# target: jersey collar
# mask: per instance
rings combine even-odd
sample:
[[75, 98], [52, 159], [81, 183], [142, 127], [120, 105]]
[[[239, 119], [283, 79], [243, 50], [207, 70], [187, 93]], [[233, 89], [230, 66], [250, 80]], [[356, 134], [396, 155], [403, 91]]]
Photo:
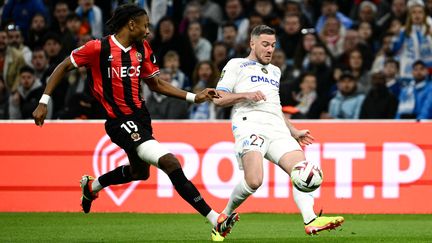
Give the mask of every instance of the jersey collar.
[[126, 48], [116, 39], [114, 35], [111, 35], [111, 38], [114, 43], [122, 50], [125, 52], [127, 52], [133, 47], [131, 46], [130, 46]]

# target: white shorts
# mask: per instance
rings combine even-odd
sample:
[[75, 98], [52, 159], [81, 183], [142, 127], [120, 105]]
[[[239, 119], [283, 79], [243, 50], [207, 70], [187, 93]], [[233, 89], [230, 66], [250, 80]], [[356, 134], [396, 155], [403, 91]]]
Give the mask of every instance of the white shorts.
[[298, 142], [292, 137], [290, 132], [284, 121], [262, 122], [262, 118], [255, 118], [248, 116], [246, 116], [241, 119], [233, 120], [233, 132], [235, 139], [235, 151], [237, 160], [239, 164], [239, 168], [242, 169], [242, 156], [249, 151], [257, 151], [261, 153], [263, 157], [276, 164], [278, 164], [282, 156], [286, 153], [299, 150], [301, 151], [302, 149]]

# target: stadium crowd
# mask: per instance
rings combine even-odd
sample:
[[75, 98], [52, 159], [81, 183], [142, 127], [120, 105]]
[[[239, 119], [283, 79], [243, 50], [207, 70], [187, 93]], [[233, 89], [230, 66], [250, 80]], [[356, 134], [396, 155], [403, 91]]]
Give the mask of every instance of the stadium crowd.
[[[199, 0], [195, 1], [179, 0], [142, 0], [132, 1], [110, 0], [6, 0], [1, 9], [0, 52], [0, 119], [30, 119], [53, 69], [76, 48], [95, 38], [100, 38], [108, 34], [105, 22], [117, 6], [125, 2], [134, 2], [149, 11], [152, 33], [149, 40], [161, 70], [160, 77], [180, 88], [195, 92], [216, 86], [223, 67], [232, 58], [248, 56], [250, 30], [261, 23], [276, 28], [278, 40], [272, 63], [280, 68], [282, 72], [280, 83], [281, 104], [286, 115], [294, 119], [432, 119], [432, 8], [432, 0], [373, 0], [369, 1], [315, 0]], [[95, 119], [104, 118], [103, 111], [91, 95], [87, 80], [87, 69], [79, 68], [69, 73], [53, 94], [48, 119]], [[143, 84], [143, 96], [153, 119], [230, 119], [230, 108], [215, 107], [212, 103], [194, 104], [153, 93]]]

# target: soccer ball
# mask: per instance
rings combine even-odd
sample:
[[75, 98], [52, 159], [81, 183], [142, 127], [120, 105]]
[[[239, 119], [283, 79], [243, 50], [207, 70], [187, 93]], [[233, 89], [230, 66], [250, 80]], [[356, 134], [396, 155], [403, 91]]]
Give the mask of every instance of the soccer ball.
[[290, 175], [293, 186], [300, 191], [305, 192], [311, 192], [319, 188], [323, 180], [323, 173], [321, 169], [317, 165], [307, 161], [303, 161], [296, 164], [293, 168]]

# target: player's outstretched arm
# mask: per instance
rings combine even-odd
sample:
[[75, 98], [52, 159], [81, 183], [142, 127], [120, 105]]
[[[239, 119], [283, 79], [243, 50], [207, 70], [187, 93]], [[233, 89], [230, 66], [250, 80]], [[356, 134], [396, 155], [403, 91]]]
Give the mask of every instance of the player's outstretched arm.
[[[211, 101], [220, 97], [217, 90], [211, 88], [207, 88], [197, 94], [193, 94], [177, 88], [172, 85], [168, 82], [161, 79], [157, 76], [148, 79], [144, 79], [144, 81], [149, 87], [152, 91], [163, 94], [169, 96], [187, 100], [196, 103], [201, 103], [207, 101]], [[188, 94], [192, 96], [188, 97]]]
[[[58, 65], [55, 69], [47, 82], [47, 85], [44, 91], [44, 93], [43, 98], [46, 94], [49, 97], [60, 82], [66, 73], [74, 68], [75, 68], [70, 59], [70, 57], [68, 57]], [[33, 113], [34, 120], [36, 125], [41, 126], [44, 124], [44, 121], [48, 112], [47, 104], [48, 100], [46, 100], [46, 103], [39, 103], [37, 107], [33, 112], [32, 115]]]
[[309, 130], [299, 130], [293, 126], [293, 124], [285, 117], [284, 116], [285, 122], [291, 133], [292, 137], [294, 137], [298, 142], [301, 146], [309, 145], [313, 143], [314, 139]]
[[220, 98], [216, 99], [213, 99], [213, 101], [216, 105], [224, 107], [231, 106], [237, 103], [248, 101], [257, 102], [263, 100], [265, 101], [266, 99], [264, 95], [261, 91], [250, 92], [240, 93], [232, 93], [219, 90], [218, 91]]

